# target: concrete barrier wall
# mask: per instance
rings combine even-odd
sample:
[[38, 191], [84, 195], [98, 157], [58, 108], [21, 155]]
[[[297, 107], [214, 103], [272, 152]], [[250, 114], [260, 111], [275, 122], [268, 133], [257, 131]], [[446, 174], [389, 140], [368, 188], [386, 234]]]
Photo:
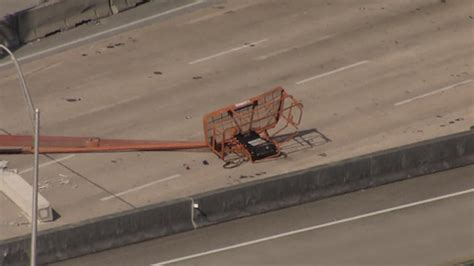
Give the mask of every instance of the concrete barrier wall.
[[[367, 155], [355, 158], [248, 183], [237, 186], [217, 190], [168, 203], [160, 204], [86, 221], [81, 223], [40, 232], [39, 237], [39, 262], [46, 263], [69, 258], [167, 235], [182, 232], [217, 223], [299, 204], [347, 192], [363, 189], [466, 165], [474, 163], [474, 130]], [[28, 264], [29, 236], [0, 241], [0, 265], [17, 264]], [[192, 209], [193, 204], [197, 204], [199, 209]]]
[[59, 31], [63, 31], [69, 29], [86, 22], [101, 19], [134, 7], [141, 4], [152, 0], [61, 0], [57, 1], [46, 2], [37, 6], [19, 12], [4, 19], [0, 18], [0, 43], [5, 44], [10, 48], [15, 48], [21, 43], [26, 43], [49, 35]]
[[326, 165], [316, 167], [238, 186], [202, 194], [193, 197], [195, 203], [199, 204], [199, 210], [195, 212], [195, 222], [199, 227], [278, 209], [320, 199], [331, 196], [381, 185], [417, 176], [429, 174], [474, 163], [474, 130], [458, 134], [362, 156]]
[[47, 36], [49, 34], [75, 27], [76, 25], [84, 22], [98, 19], [112, 15], [112, 12], [109, 5], [109, 0], [83, 0], [79, 1], [75, 0], [64, 0], [57, 2], [49, 3], [25, 10], [16, 14], [18, 23], [18, 35], [20, 40], [24, 43]]
[[[10, 49], [14, 49], [18, 47], [20, 45], [20, 41], [17, 32], [18, 31], [17, 26], [17, 20], [15, 16], [6, 16], [3, 20], [0, 16], [0, 44], [4, 45]], [[0, 52], [0, 58], [1, 58], [7, 54], [2, 50]]]
[[[100, 251], [154, 238], [194, 229], [191, 219], [190, 202], [188, 198], [167, 203], [154, 205], [86, 221], [49, 230], [41, 231], [38, 236], [37, 248], [39, 264], [43, 264]], [[0, 242], [0, 265], [28, 265], [30, 249], [30, 236], [24, 236]]]
[[147, 2], [152, 0], [110, 0], [110, 2], [111, 10], [112, 10], [114, 14], [121, 12], [134, 7], [142, 3]]

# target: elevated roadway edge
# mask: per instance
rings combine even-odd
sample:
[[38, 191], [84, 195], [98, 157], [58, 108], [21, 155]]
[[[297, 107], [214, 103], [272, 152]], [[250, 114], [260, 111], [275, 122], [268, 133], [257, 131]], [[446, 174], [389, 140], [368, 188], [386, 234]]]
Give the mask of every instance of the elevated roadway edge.
[[[361, 156], [304, 170], [272, 177], [266, 179], [204, 193], [189, 197], [101, 217], [40, 232], [38, 239], [38, 262], [49, 263], [164, 236], [192, 230], [210, 225], [300, 204], [332, 196], [377, 186], [467, 165], [474, 163], [474, 130], [464, 132], [421, 142]], [[30, 236], [25, 235], [0, 242], [0, 264], [5, 265], [28, 262]]]

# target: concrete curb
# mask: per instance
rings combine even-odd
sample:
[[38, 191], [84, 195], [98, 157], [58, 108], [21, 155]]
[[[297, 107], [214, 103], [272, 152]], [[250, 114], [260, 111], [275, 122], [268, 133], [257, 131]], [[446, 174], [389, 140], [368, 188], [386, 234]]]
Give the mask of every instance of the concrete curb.
[[[238, 218], [270, 211], [352, 191], [363, 189], [462, 166], [474, 163], [474, 130], [387, 150], [279, 176], [222, 189], [167, 203], [159, 204], [98, 218], [80, 223], [43, 231], [39, 235], [39, 263], [47, 263], [121, 246], [171, 234], [182, 232]], [[28, 264], [29, 235], [0, 242], [0, 264]], [[198, 208], [192, 208], [197, 204]]]

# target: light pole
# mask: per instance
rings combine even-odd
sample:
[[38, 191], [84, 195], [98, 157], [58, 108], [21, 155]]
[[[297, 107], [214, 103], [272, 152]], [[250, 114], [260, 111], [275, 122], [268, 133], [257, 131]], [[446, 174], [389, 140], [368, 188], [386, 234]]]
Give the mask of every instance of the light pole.
[[40, 111], [39, 109], [35, 109], [28, 89], [22, 72], [17, 60], [13, 54], [8, 48], [1, 44], [0, 43], [0, 47], [8, 53], [15, 66], [18, 73], [21, 88], [27, 104], [29, 111], [31, 121], [33, 125], [34, 133], [34, 162], [33, 173], [34, 177], [33, 184], [32, 207], [31, 220], [32, 225], [31, 240], [31, 247], [30, 262], [31, 266], [36, 266], [36, 250], [37, 228], [37, 216], [38, 208], [37, 204], [38, 194], [38, 186], [39, 164], [39, 145]]
[[34, 127], [35, 122], [34, 121], [34, 116], [35, 110], [34, 105], [27, 87], [22, 71], [19, 65], [17, 60], [11, 51], [5, 46], [1, 44], [0, 43], [0, 48], [1, 48], [9, 54], [12, 61], [13, 62], [18, 73], [19, 81], [20, 79], [20, 84], [22, 91], [24, 97], [27, 104], [29, 114], [32, 125]]

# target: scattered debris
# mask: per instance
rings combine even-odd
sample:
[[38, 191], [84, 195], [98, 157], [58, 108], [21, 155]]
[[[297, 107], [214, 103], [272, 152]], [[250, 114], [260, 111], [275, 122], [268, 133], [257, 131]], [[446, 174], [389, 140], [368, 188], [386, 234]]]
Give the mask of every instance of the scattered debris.
[[9, 222], [9, 226], [14, 226], [18, 227], [27, 225], [31, 224], [28, 222]]
[[186, 170], [190, 170], [190, 169], [189, 165], [188, 165], [184, 163], [183, 166]]
[[209, 165], [209, 162], [207, 160], [203, 160], [202, 163], [204, 165]]
[[82, 99], [78, 97], [76, 98], [66, 98], [65, 100], [68, 102], [75, 102], [83, 100]]

